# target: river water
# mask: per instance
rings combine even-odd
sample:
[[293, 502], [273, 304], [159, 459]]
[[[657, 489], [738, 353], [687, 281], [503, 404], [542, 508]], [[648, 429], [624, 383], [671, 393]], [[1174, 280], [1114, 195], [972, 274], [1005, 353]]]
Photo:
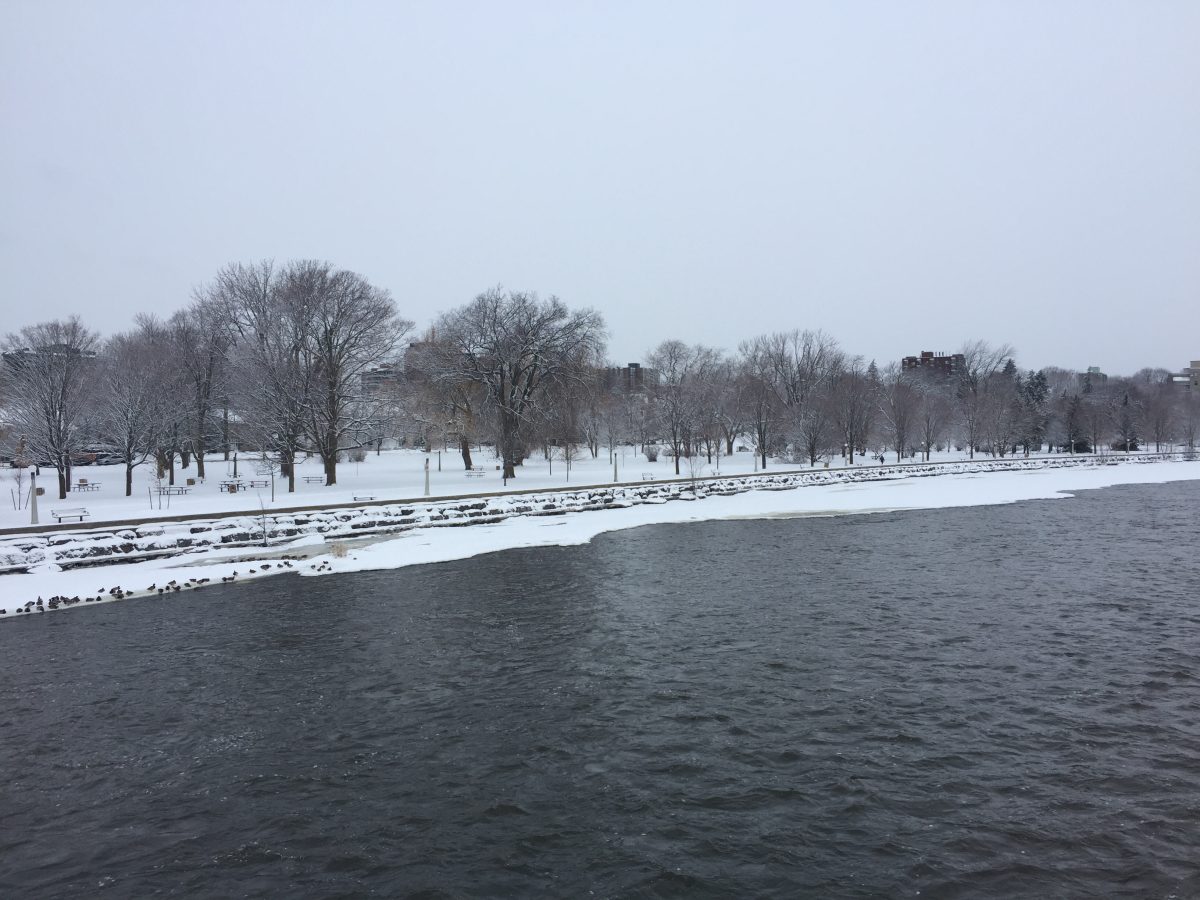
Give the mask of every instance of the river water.
[[1088, 491], [1071, 500], [937, 511], [652, 527], [605, 535], [584, 547], [516, 551], [408, 570], [302, 579], [294, 576], [25, 618], [0, 624], [0, 897], [108, 896], [733, 897], [1162, 897], [1200, 894], [1200, 482]]

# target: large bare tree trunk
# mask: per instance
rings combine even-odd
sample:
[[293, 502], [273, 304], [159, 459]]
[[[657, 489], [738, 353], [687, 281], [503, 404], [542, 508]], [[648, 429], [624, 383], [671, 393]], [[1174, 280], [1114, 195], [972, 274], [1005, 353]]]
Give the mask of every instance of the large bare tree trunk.
[[287, 449], [283, 449], [279, 451], [280, 461], [280, 474], [288, 479], [288, 493], [294, 493], [295, 489], [295, 458], [294, 451]]
[[320, 453], [322, 459], [326, 486], [336, 485], [337, 475], [337, 437], [336, 432], [326, 433], [326, 445]]
[[517, 458], [519, 442], [517, 436], [517, 424], [515, 415], [507, 411], [501, 411], [501, 451], [504, 479], [515, 478], [515, 468], [518, 462]]
[[464, 465], [467, 470], [471, 469], [473, 465], [469, 440], [466, 434], [460, 434], [460, 451]]
[[125, 496], [132, 496], [133, 467], [132, 465], [126, 464], [125, 477]]

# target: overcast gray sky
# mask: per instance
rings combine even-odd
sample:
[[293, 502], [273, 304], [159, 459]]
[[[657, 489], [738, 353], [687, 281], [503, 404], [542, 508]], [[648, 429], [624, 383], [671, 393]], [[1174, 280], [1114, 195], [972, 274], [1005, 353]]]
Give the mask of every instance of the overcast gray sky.
[[421, 325], [491, 285], [536, 290], [605, 313], [613, 359], [631, 362], [667, 336], [728, 348], [759, 332], [793, 327], [826, 329], [848, 349], [884, 361], [926, 349], [950, 351], [974, 336], [1016, 345], [1021, 366], [1100, 366], [1115, 373], [1200, 359], [1200, 7], [1198, 2], [697, 3], [78, 2], [1, 0], [0, 5], [0, 208], [1, 330], [75, 312], [105, 334], [127, 327], [138, 310], [172, 311], [226, 261], [319, 256], [390, 289], [404, 314]]

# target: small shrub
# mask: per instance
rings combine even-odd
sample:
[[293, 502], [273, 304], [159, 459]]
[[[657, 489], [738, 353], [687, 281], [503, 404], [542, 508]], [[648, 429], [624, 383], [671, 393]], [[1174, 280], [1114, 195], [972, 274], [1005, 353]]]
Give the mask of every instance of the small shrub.
[[361, 448], [356, 448], [348, 451], [348, 457], [351, 462], [360, 463], [365, 461], [367, 454], [365, 449]]
[[348, 548], [346, 544], [342, 542], [335, 542], [331, 544], [330, 550], [331, 554], [334, 558], [344, 558], [348, 552]]
[[648, 461], [651, 462], [656, 462], [659, 455], [659, 447], [652, 445], [648, 445], [644, 447], [644, 452]]

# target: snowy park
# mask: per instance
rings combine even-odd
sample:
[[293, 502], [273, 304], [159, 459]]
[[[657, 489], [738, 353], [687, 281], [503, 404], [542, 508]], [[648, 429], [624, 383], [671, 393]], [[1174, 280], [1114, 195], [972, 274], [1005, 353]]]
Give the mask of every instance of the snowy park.
[[[549, 458], [539, 452], [530, 456], [517, 470], [517, 477], [505, 480], [492, 448], [477, 448], [471, 472], [465, 469], [460, 455], [452, 448], [428, 452], [404, 449], [367, 453], [361, 462], [346, 461], [338, 465], [337, 484], [326, 487], [322, 464], [316, 456], [297, 462], [294, 493], [276, 469], [251, 453], [225, 460], [220, 453], [206, 456], [206, 479], [198, 479], [194, 460], [187, 468], [176, 466], [174, 478], [158, 477], [152, 460], [134, 469], [132, 494], [125, 497], [123, 465], [85, 465], [73, 469], [72, 489], [63, 501], [54, 496], [53, 472], [38, 481], [46, 489], [38, 501], [39, 525], [55, 524], [54, 511], [82, 510], [86, 516], [65, 518], [64, 525], [117, 521], [148, 521], [205, 515], [218, 515], [357, 503], [547, 489], [569, 489], [622, 482], [738, 476], [769, 472], [839, 469], [849, 465], [844, 458], [823, 459], [814, 466], [772, 457], [763, 471], [754, 453], [746, 451], [713, 456], [711, 464], [702, 456], [681, 460], [677, 476], [673, 458], [661, 454], [653, 463], [635, 446], [619, 446], [611, 456], [605, 447], [596, 458], [576, 450], [567, 461], [555, 447]], [[20, 529], [31, 524], [29, 469], [2, 469], [6, 499], [0, 514], [1, 529]], [[970, 460], [969, 453], [951, 449], [931, 454], [931, 463]], [[854, 469], [879, 468], [877, 456], [855, 458]], [[1062, 458], [1064, 454], [1034, 454], [1031, 458]], [[980, 461], [992, 458], [979, 454]]]

